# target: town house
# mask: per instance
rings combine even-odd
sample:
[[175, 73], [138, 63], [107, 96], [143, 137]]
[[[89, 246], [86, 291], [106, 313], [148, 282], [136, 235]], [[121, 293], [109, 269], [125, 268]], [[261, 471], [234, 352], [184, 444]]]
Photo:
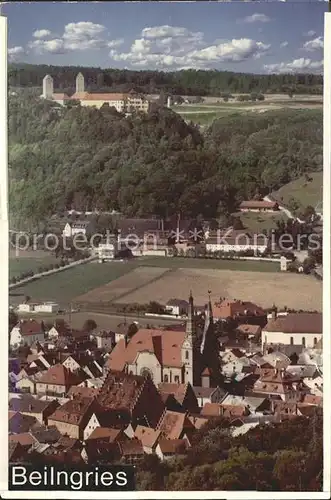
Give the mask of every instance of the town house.
[[18, 323], [10, 332], [10, 344], [11, 348], [15, 349], [22, 345], [26, 345], [30, 346], [36, 341], [43, 342], [45, 338], [44, 327], [43, 322], [40, 323], [32, 319], [28, 320], [21, 319]]
[[47, 425], [48, 417], [55, 411], [59, 404], [56, 400], [51, 401], [45, 400], [39, 400], [30, 396], [28, 397], [14, 398], [10, 399], [9, 404], [9, 411], [19, 412], [24, 415], [35, 417], [41, 424]]
[[299, 346], [303, 349], [316, 347], [318, 343], [322, 338], [322, 313], [290, 313], [285, 316], [278, 316], [276, 310], [262, 331], [262, 339], [265, 349], [271, 346], [276, 347], [280, 345], [293, 346]]
[[76, 374], [72, 372], [61, 364], [57, 364], [48, 369], [41, 377], [37, 383], [37, 393], [52, 396], [57, 396], [64, 397], [69, 390], [72, 386], [80, 384], [83, 380], [81, 376]]
[[62, 435], [66, 435], [72, 438], [82, 440], [84, 439], [84, 430], [88, 422], [95, 410], [96, 402], [94, 398], [75, 398], [68, 401], [60, 407], [49, 417], [48, 421], [49, 425], [55, 425]]

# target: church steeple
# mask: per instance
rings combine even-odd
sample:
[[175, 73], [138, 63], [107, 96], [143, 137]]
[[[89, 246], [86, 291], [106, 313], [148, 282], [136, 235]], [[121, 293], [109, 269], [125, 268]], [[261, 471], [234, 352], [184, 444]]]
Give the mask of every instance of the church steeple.
[[208, 291], [208, 297], [209, 295], [208, 302], [205, 308], [205, 322], [203, 332], [202, 340], [200, 348], [201, 355], [205, 352], [206, 342], [208, 342], [208, 337], [211, 332], [213, 328], [213, 316], [211, 300], [211, 291]]
[[196, 332], [195, 324], [194, 303], [192, 292], [191, 290], [190, 292], [188, 308], [188, 318], [186, 324], [186, 337], [194, 337]]

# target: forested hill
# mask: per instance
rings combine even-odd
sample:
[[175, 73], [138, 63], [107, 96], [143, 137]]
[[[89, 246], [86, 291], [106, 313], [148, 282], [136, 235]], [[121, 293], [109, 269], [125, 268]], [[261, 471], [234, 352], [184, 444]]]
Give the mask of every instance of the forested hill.
[[88, 91], [128, 91], [132, 89], [149, 94], [157, 93], [162, 91], [178, 95], [220, 96], [223, 92], [242, 93], [258, 92], [267, 93], [284, 93], [295, 92], [301, 94], [323, 94], [323, 75], [305, 74], [283, 74], [279, 75], [247, 74], [212, 70], [208, 71], [200, 70], [183, 70], [174, 72], [140, 71], [83, 67], [65, 67], [41, 65], [11, 64], [8, 71], [9, 87], [41, 87], [44, 76], [49, 73], [54, 79], [55, 89], [66, 92], [70, 94], [74, 92], [75, 79], [78, 72], [82, 72], [85, 77]]
[[305, 173], [322, 169], [322, 112], [315, 110], [288, 110], [227, 116], [215, 122], [203, 137], [196, 127], [186, 124], [180, 116], [168, 109], [156, 109], [148, 114], [126, 118], [108, 106], [99, 110], [86, 107], [60, 108], [52, 103], [30, 97], [9, 96], [9, 140], [10, 210], [16, 217], [37, 222], [67, 208], [108, 210], [117, 209], [130, 216], [158, 215], [164, 217], [180, 212], [187, 217], [194, 217], [200, 214], [210, 218], [235, 211], [241, 200], [276, 189]]

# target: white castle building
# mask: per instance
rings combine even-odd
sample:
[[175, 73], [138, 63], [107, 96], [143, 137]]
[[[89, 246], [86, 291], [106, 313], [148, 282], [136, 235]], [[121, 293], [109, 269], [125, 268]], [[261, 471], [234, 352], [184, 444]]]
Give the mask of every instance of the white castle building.
[[43, 80], [43, 94], [40, 96], [45, 99], [54, 101], [62, 105], [64, 105], [66, 101], [73, 100], [79, 101], [82, 106], [91, 106], [99, 108], [104, 105], [109, 105], [109, 107], [114, 107], [117, 111], [122, 113], [143, 112], [148, 112], [151, 103], [143, 96], [132, 90], [127, 93], [90, 93], [85, 90], [85, 80], [82, 73], [78, 73], [76, 80], [76, 92], [70, 97], [64, 93], [55, 93], [53, 79], [50, 75], [46, 75]]

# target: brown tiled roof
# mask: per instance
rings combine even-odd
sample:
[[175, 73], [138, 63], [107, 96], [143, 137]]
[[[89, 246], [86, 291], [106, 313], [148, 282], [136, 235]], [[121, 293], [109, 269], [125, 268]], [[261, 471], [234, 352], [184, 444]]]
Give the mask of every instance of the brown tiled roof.
[[201, 375], [204, 376], [211, 376], [211, 372], [209, 368], [207, 367], [202, 371]]
[[99, 392], [98, 388], [85, 387], [79, 386], [72, 386], [68, 392], [67, 395], [68, 398], [82, 397], [86, 398], [87, 397], [92, 398], [97, 396]]
[[138, 353], [142, 351], [148, 351], [155, 354], [160, 362], [163, 366], [178, 367], [182, 367], [181, 352], [181, 347], [185, 338], [185, 332], [179, 331], [140, 329], [131, 339], [126, 348], [124, 339], [120, 340], [111, 353], [107, 361], [107, 365], [110, 369], [115, 370], [122, 371], [126, 364], [133, 364]]
[[161, 434], [161, 430], [157, 430], [147, 427], [139, 425], [138, 425], [136, 429], [134, 434], [135, 438], [136, 438], [142, 442], [143, 446], [149, 447], [151, 448], [155, 445]]
[[27, 398], [24, 397], [20, 398], [14, 398], [10, 399], [9, 404], [9, 409], [15, 412], [20, 412], [41, 413], [51, 405], [55, 405], [53, 401], [41, 400], [33, 398]]
[[119, 445], [121, 452], [122, 456], [139, 455], [144, 455], [143, 445], [142, 444], [140, 440], [136, 439], [130, 439], [132, 440], [123, 441], [119, 443]]
[[271, 209], [275, 208], [278, 204], [275, 202], [262, 201], [254, 200], [247, 200], [249, 201], [244, 201], [240, 204], [240, 208], [251, 208], [256, 209], [261, 208]]
[[68, 95], [64, 93], [53, 93], [53, 99], [61, 99], [66, 100], [70, 99]]
[[261, 369], [261, 375], [259, 379], [255, 382], [254, 387], [254, 391], [265, 393], [276, 393], [283, 394], [287, 393], [292, 390], [293, 386], [292, 387], [293, 382], [298, 382], [301, 378], [282, 370], [268, 369]]
[[83, 378], [77, 375], [66, 368], [61, 364], [56, 364], [58, 365], [51, 366], [43, 375], [38, 382], [45, 384], [69, 386], [77, 385], [83, 381]]
[[169, 394], [173, 394], [176, 400], [181, 404], [182, 404], [185, 398], [187, 392], [188, 386], [188, 384], [183, 384], [167, 383], [163, 382], [158, 385], [159, 391], [162, 393]]
[[323, 398], [320, 396], [316, 396], [312, 394], [306, 394], [303, 398], [302, 403], [307, 404], [319, 406], [321, 406], [323, 402]]
[[78, 426], [90, 418], [96, 408], [96, 403], [95, 399], [91, 398], [77, 398], [67, 402], [56, 410], [51, 416], [50, 414], [49, 421], [59, 421]]
[[267, 324], [264, 328], [264, 331], [274, 332], [293, 333], [304, 333], [321, 334], [323, 326], [321, 313], [291, 313], [286, 316], [278, 316], [275, 320], [273, 319], [269, 320]]
[[82, 446], [79, 440], [68, 436], [61, 436], [60, 438], [55, 445], [55, 447], [68, 450], [75, 449], [80, 449]]
[[224, 300], [219, 303], [214, 304], [213, 309], [213, 314], [214, 318], [219, 318], [226, 319], [227, 317], [248, 316], [256, 316], [260, 317], [266, 316], [265, 311], [259, 306], [251, 302], [236, 300]]
[[60, 439], [61, 435], [59, 431], [56, 426], [39, 426], [32, 429], [31, 428], [31, 433], [39, 443], [54, 443], [58, 441]]
[[121, 100], [125, 100], [128, 96], [127, 94], [121, 93], [93, 93], [83, 92], [85, 93], [80, 93], [74, 94], [70, 99], [89, 100], [112, 101]]
[[222, 412], [220, 404], [216, 403], [205, 403], [201, 411], [201, 416], [219, 416], [223, 413]]
[[169, 439], [179, 439], [180, 436], [185, 429], [191, 430], [193, 429], [193, 425], [186, 414], [172, 411], [166, 410], [157, 426], [157, 430], [158, 430]]
[[10, 418], [9, 423], [9, 432], [11, 432], [17, 434], [27, 432], [37, 423], [37, 419], [34, 417], [17, 412]]
[[230, 419], [249, 415], [250, 413], [247, 407], [243, 405], [222, 405], [221, 403], [221, 415], [225, 417]]
[[120, 436], [122, 435], [122, 431], [121, 429], [117, 429], [106, 427], [97, 427], [90, 435], [87, 440], [90, 440], [101, 439], [110, 443], [117, 441]]
[[261, 330], [261, 327], [258, 325], [244, 324], [242, 324], [237, 327], [237, 331], [240, 333], [245, 334], [254, 335], [258, 334]]
[[37, 443], [37, 440], [33, 437], [31, 433], [27, 432], [24, 432], [24, 433], [9, 435], [9, 442], [13, 442], [18, 443], [22, 446], [26, 447], [31, 446], [36, 443]]
[[159, 442], [159, 447], [163, 454], [177, 454], [183, 452], [185, 452], [188, 446], [186, 439], [161, 439]]
[[72, 99], [78, 99], [76, 100], [84, 99], [89, 95], [88, 92], [76, 92], [69, 98]]
[[44, 332], [44, 328], [42, 323], [37, 322], [36, 320], [31, 319], [29, 320], [20, 320], [20, 322], [15, 326], [20, 329], [20, 332], [22, 336], [26, 336], [39, 334]]
[[145, 377], [130, 375], [120, 372], [109, 372], [100, 391], [97, 399], [101, 407], [109, 410], [114, 409], [125, 409], [130, 410], [134, 404], [137, 396], [145, 383]]

